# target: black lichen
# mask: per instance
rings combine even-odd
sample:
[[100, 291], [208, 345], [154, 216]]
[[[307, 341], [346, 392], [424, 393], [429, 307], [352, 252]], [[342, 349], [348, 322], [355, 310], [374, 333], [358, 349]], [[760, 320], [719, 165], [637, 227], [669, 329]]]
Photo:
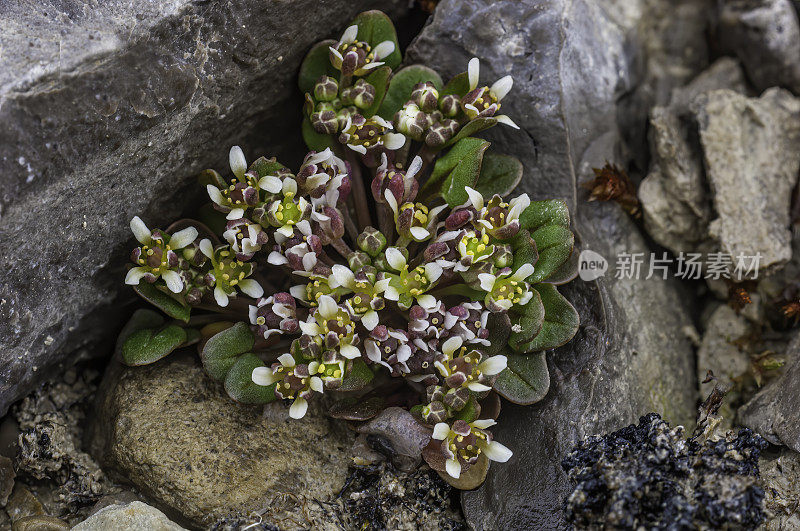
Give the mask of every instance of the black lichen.
[[705, 528], [754, 529], [765, 519], [763, 506], [764, 492], [759, 483], [758, 457], [768, 443], [746, 428], [722, 438], [685, 438], [682, 426], [673, 429], [654, 412], [640, 418], [639, 423], [601, 437], [593, 436], [577, 444], [561, 463], [575, 487], [565, 502], [566, 520], [574, 526], [583, 529], [613, 528], [618, 529], [692, 529]]

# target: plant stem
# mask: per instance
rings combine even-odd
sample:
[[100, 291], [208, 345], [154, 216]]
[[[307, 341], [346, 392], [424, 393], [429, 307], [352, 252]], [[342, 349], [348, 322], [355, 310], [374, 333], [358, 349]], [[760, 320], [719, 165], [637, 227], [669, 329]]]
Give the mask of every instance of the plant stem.
[[353, 242], [356, 242], [359, 233], [350, 213], [350, 209], [345, 205], [341, 210], [345, 229]]
[[361, 167], [351, 151], [347, 155], [348, 162], [350, 162], [350, 177], [355, 210], [359, 225], [359, 231], [371, 225], [371, 221], [367, 199], [361, 173]]
[[394, 235], [394, 224], [393, 215], [387, 204], [378, 204], [378, 212], [379, 230], [387, 238], [387, 244], [391, 245]]
[[331, 241], [331, 246], [346, 260], [351, 253], [353, 252], [347, 244], [340, 238]]

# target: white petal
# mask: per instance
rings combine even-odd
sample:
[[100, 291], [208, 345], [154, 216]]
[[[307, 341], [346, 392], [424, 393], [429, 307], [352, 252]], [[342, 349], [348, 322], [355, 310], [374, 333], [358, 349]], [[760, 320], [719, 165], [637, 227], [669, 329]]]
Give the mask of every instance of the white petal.
[[430, 232], [422, 227], [417, 227], [415, 226], [410, 228], [410, 233], [413, 239], [417, 241], [423, 241], [430, 237]]
[[261, 386], [268, 386], [281, 379], [280, 377], [276, 377], [271, 368], [267, 367], [255, 367], [252, 372], [251, 378], [254, 383]]
[[488, 419], [479, 419], [481, 420], [476, 420], [471, 423], [472, 426], [481, 429], [486, 429], [497, 424], [496, 420]]
[[397, 202], [394, 196], [389, 189], [384, 191], [384, 196], [387, 202], [394, 213], [396, 217], [398, 213], [398, 207]]
[[475, 209], [479, 211], [483, 209], [484, 205], [484, 200], [481, 194], [477, 191], [472, 188], [467, 186], [465, 189], [469, 197], [471, 203]]
[[309, 386], [313, 391], [320, 393], [324, 393], [323, 383], [320, 378], [316, 376], [312, 376], [310, 379]]
[[296, 195], [298, 188], [296, 180], [290, 177], [284, 179], [282, 186], [282, 192], [285, 194], [291, 193], [292, 195]]
[[339, 351], [342, 356], [348, 359], [353, 359], [357, 358], [361, 356], [360, 350], [356, 347], [352, 345], [348, 344], [340, 345]]
[[512, 451], [497, 441], [493, 441], [482, 448], [484, 452], [490, 460], [500, 462], [507, 462], [512, 457], [513, 453]]
[[316, 253], [312, 252], [307, 252], [303, 257], [302, 262], [304, 269], [308, 271], [312, 270], [317, 263], [317, 258]]
[[529, 263], [524, 263], [510, 278], [513, 280], [520, 281], [524, 280], [534, 273], [534, 266]]
[[381, 62], [371, 62], [361, 67], [361, 70], [366, 71], [368, 71], [379, 67], [383, 65], [385, 63]]
[[394, 301], [399, 301], [399, 293], [396, 288], [391, 286], [387, 286], [383, 294], [383, 297], [389, 300]]
[[482, 273], [478, 275], [480, 282], [481, 289], [487, 292], [491, 292], [493, 288], [496, 278], [495, 276], [489, 273]]
[[515, 129], [520, 129], [520, 128], [512, 119], [505, 115], [497, 115], [493, 117], [497, 120], [497, 122], [511, 127]]
[[261, 285], [256, 281], [252, 279], [245, 279], [240, 281], [238, 285], [241, 291], [247, 295], [254, 298], [258, 298], [264, 295], [264, 291]]
[[354, 275], [351, 269], [340, 264], [336, 264], [332, 266], [332, 274], [330, 279], [329, 277], [329, 284], [331, 288], [344, 287], [351, 288], [354, 284]]
[[125, 279], [125, 284], [130, 285], [138, 285], [141, 279], [147, 271], [147, 269], [143, 267], [134, 267], [127, 272]]
[[214, 296], [216, 301], [218, 305], [222, 307], [226, 307], [229, 302], [229, 298], [227, 294], [223, 290], [221, 287], [216, 287], [214, 291]]
[[225, 202], [225, 198], [217, 187], [211, 184], [207, 184], [207, 192], [211, 200], [215, 203], [221, 206]]
[[295, 366], [295, 361], [293, 356], [289, 353], [285, 353], [278, 357], [278, 361], [280, 362], [282, 366], [286, 367], [291, 368]]
[[416, 299], [419, 305], [428, 310], [432, 310], [436, 307], [438, 303], [437, 299], [433, 296], [428, 294], [424, 294], [426, 295], [417, 296]]
[[416, 174], [422, 167], [422, 160], [420, 156], [415, 156], [411, 163], [406, 171], [406, 178], [413, 178]]
[[352, 43], [356, 41], [358, 32], [358, 25], [351, 25], [346, 29], [341, 38], [340, 43]]
[[302, 301], [306, 301], [306, 285], [296, 285], [289, 288], [291, 289], [289, 291], [293, 297]]
[[175, 293], [180, 293], [183, 289], [183, 281], [181, 277], [177, 272], [171, 270], [167, 270], [161, 275], [165, 282], [169, 290]]
[[151, 232], [142, 220], [136, 215], [130, 222], [130, 227], [134, 235], [139, 242], [143, 244], [147, 245], [151, 243]]
[[434, 427], [433, 431], [432, 438], [438, 440], [442, 440], [446, 439], [450, 432], [450, 428], [448, 424], [444, 422], [438, 422]]
[[292, 404], [289, 411], [289, 416], [295, 419], [299, 419], [304, 417], [307, 411], [308, 407], [308, 403], [303, 397], [298, 397]]
[[463, 339], [459, 336], [454, 336], [446, 340], [442, 346], [442, 352], [449, 357], [459, 348], [463, 345]]
[[373, 287], [376, 294], [379, 294], [385, 291], [388, 287], [391, 280], [387, 278], [381, 280], [379, 280], [374, 283]]
[[361, 322], [367, 330], [372, 331], [379, 323], [379, 317], [376, 311], [369, 311], [363, 315], [361, 319]]
[[395, 270], [402, 271], [406, 265], [407, 261], [405, 257], [400, 250], [395, 247], [388, 247], [385, 252], [385, 256], [389, 265]]
[[198, 235], [197, 229], [193, 227], [189, 227], [177, 232], [171, 236], [169, 243], [170, 247], [174, 250], [181, 249], [194, 242]]
[[285, 256], [280, 253], [281, 252], [273, 251], [269, 254], [267, 262], [273, 265], [282, 265], [288, 263], [288, 261]]
[[467, 384], [467, 386], [471, 391], [478, 392], [490, 391], [491, 387], [475, 382], [471, 382]]
[[310, 155], [305, 161], [304, 165], [315, 165], [326, 160], [331, 157], [332, 153], [330, 148], [326, 148], [326, 149], [320, 152]]
[[468, 75], [470, 90], [474, 90], [478, 86], [479, 78], [479, 60], [477, 57], [473, 57], [468, 64]]
[[430, 262], [425, 264], [424, 268], [426, 273], [426, 276], [430, 282], [436, 282], [441, 276], [443, 271], [442, 267], [438, 264], [434, 262]]
[[333, 298], [327, 295], [321, 295], [318, 301], [319, 306], [318, 309], [321, 316], [325, 319], [330, 319], [336, 316], [339, 310], [338, 306]]
[[343, 58], [340, 52], [333, 47], [329, 45], [329, 51], [338, 59], [339, 65], [340, 67], [343, 60]]
[[318, 324], [312, 321], [311, 322], [307, 321], [300, 321], [300, 331], [304, 334], [308, 336], [314, 336], [320, 333]]
[[237, 177], [241, 178], [244, 174], [247, 168], [246, 160], [242, 150], [239, 146], [233, 146], [229, 153], [229, 162], [231, 170]]
[[378, 347], [373, 340], [366, 340], [365, 343], [366, 354], [368, 359], [375, 363], [379, 363], [381, 360], [381, 355], [380, 351]]
[[498, 101], [502, 100], [508, 92], [509, 92], [513, 85], [513, 79], [509, 74], [496, 81], [490, 88], [490, 93], [494, 95]]
[[354, 151], [363, 155], [367, 153], [367, 152], [366, 148], [362, 145], [357, 145], [349, 144], [348, 142], [347, 147], [348, 147]]
[[383, 143], [385, 148], [391, 150], [397, 150], [401, 148], [405, 145], [406, 138], [403, 134], [395, 133], [386, 133], [383, 138]]
[[292, 237], [294, 233], [293, 227], [289, 225], [284, 225], [275, 230], [287, 238], [288, 238]]
[[258, 306], [250, 305], [249, 304], [248, 310], [248, 314], [249, 320], [251, 324], [256, 325], [257, 314]]
[[411, 357], [412, 353], [411, 349], [408, 345], [402, 344], [397, 349], [397, 360], [401, 363], [405, 363]]
[[513, 305], [512, 301], [509, 299], [504, 299], [500, 300], [494, 300], [495, 304], [505, 311], [509, 310]]
[[387, 40], [380, 43], [373, 49], [374, 56], [376, 61], [384, 58], [394, 52], [395, 46], [392, 41]]
[[507, 358], [503, 355], [497, 355], [489, 358], [479, 364], [479, 368], [482, 373], [489, 376], [497, 374], [504, 370], [507, 366]]
[[306, 181], [305, 188], [308, 190], [313, 190], [322, 185], [326, 183], [331, 177], [326, 173], [319, 173], [307, 178]]
[[281, 192], [282, 188], [282, 183], [281, 179], [275, 176], [263, 176], [258, 183], [258, 187], [270, 193], [275, 194]]
[[462, 468], [460, 462], [456, 459], [448, 459], [446, 462], [446, 470], [449, 475], [457, 480], [460, 477], [461, 469]]
[[234, 220], [241, 219], [244, 215], [245, 211], [241, 208], [234, 208], [226, 215], [226, 219], [230, 220]]
[[204, 239], [200, 241], [199, 247], [201, 251], [205, 256], [212, 259], [214, 255], [213, 246], [209, 239]]

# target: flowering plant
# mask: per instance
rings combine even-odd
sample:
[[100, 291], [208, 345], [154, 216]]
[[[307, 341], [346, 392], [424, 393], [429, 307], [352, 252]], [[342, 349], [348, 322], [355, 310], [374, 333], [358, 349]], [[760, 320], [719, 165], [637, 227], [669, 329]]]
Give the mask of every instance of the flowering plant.
[[301, 67], [299, 85], [305, 96], [302, 134], [310, 150], [296, 173], [273, 159], [261, 157], [249, 164], [240, 147], [229, 150], [230, 179], [208, 169], [199, 176], [214, 208], [202, 210], [201, 221], [183, 220], [164, 231], [150, 229], [136, 216], [130, 226], [141, 245], [130, 255], [133, 265], [124, 281], [172, 319], [141, 309], [122, 335], [122, 358], [129, 366], [153, 363], [176, 349], [196, 343], [207, 374], [223, 382], [232, 399], [244, 403], [287, 402], [291, 418], [304, 417], [310, 401], [328, 395], [331, 416], [359, 423], [376, 416], [389, 406], [403, 406], [430, 430], [431, 440], [422, 453], [427, 463], [460, 488], [472, 488], [483, 482], [490, 460], [507, 461], [512, 453], [487, 431], [496, 421], [502, 396], [515, 403], [530, 404], [542, 399], [550, 384], [543, 352], [568, 342], [578, 329], [577, 313], [555, 287], [574, 278], [573, 239], [567, 207], [561, 200], [531, 201], [526, 193], [506, 200], [522, 177], [522, 165], [513, 157], [486, 152], [490, 143], [473, 135], [498, 123], [516, 128], [514, 121], [498, 112], [513, 83], [509, 75], [488, 86], [481, 85], [478, 59], [470, 60], [467, 71], [444, 84], [436, 72], [420, 65], [402, 66], [394, 27], [384, 14], [373, 10], [359, 15], [338, 41], [325, 41], [312, 48]]

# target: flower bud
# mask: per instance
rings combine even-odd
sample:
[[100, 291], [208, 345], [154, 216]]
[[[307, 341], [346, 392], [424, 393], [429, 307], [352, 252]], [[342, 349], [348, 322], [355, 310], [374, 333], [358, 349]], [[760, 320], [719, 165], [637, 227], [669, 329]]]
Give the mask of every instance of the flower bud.
[[339, 128], [339, 122], [335, 112], [331, 110], [325, 110], [327, 111], [313, 113], [311, 117], [311, 122], [315, 131], [321, 134], [334, 134], [338, 132]]
[[443, 97], [439, 102], [439, 109], [444, 117], [451, 118], [455, 117], [459, 110], [460, 106], [459, 104], [460, 102], [459, 98], [455, 95], [451, 94]]
[[425, 143], [431, 147], [439, 147], [443, 145], [453, 137], [457, 131], [459, 127], [458, 123], [454, 120], [446, 119], [441, 122], [435, 124], [431, 126], [425, 138]]
[[425, 82], [423, 83], [419, 83], [414, 86], [411, 95], [411, 100], [418, 105], [423, 112], [429, 112], [437, 110], [439, 94], [432, 82]]
[[387, 244], [387, 238], [379, 231], [372, 227], [366, 227], [364, 231], [358, 236], [357, 241], [359, 248], [370, 256], [375, 257], [383, 252]]
[[422, 416], [425, 422], [432, 424], [443, 422], [447, 417], [447, 411], [445, 405], [439, 401], [434, 401], [424, 407], [422, 411]]
[[343, 107], [336, 113], [336, 117], [338, 122], [338, 130], [345, 128], [349, 118], [357, 114], [357, 108], [351, 104], [347, 104]]
[[349, 267], [352, 271], [360, 271], [363, 267], [371, 265], [371, 261], [369, 256], [363, 252], [355, 251], [349, 255], [348, 259], [348, 263]]
[[360, 109], [368, 108], [374, 102], [375, 96], [375, 87], [362, 79], [359, 79], [354, 85], [348, 89], [350, 92], [350, 97], [354, 105]]
[[492, 259], [495, 266], [499, 268], [510, 267], [513, 262], [513, 252], [511, 246], [508, 244], [496, 244], [494, 254], [492, 255]]
[[338, 96], [338, 83], [333, 77], [322, 75], [317, 81], [314, 87], [314, 92], [315, 98], [319, 101], [332, 101]]
[[394, 121], [397, 130], [416, 141], [421, 141], [425, 132], [429, 126], [429, 120], [427, 115], [413, 102], [408, 102], [395, 114]]

